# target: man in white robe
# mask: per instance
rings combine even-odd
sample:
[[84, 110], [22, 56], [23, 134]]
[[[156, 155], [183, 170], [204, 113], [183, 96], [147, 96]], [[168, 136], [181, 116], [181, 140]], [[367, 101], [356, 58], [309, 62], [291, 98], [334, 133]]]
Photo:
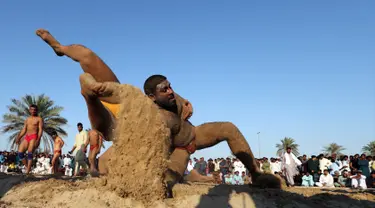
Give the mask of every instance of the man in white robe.
[[286, 152], [283, 157], [282, 168], [285, 177], [289, 186], [294, 186], [294, 176], [299, 175], [298, 166], [302, 164], [300, 160], [292, 153], [292, 149], [289, 147], [288, 147]]
[[351, 184], [352, 188], [367, 189], [366, 180], [366, 176], [362, 175], [362, 170], [358, 170], [356, 175], [352, 176], [351, 177]]

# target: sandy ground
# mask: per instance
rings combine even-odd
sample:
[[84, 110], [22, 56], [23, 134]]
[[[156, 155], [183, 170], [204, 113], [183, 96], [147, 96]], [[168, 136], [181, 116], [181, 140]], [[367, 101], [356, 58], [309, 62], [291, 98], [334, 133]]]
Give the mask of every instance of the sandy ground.
[[[294, 188], [288, 188], [283, 190], [261, 189], [254, 188], [247, 186], [237, 186], [201, 184], [193, 183], [195, 184], [179, 184], [173, 189], [175, 198], [162, 201], [149, 202], [148, 207], [176, 207], [180, 208], [203, 207], [231, 207], [235, 208], [268, 207], [302, 207], [348, 207], [375, 208], [375, 191], [371, 190], [361, 191], [342, 189]], [[31, 177], [27, 178], [17, 175], [6, 175], [4, 174], [0, 176], [0, 192], [1, 196], [0, 207], [27, 207], [31, 208], [42, 207], [64, 207], [68, 208], [78, 207], [82, 208], [87, 207], [130, 207], [138, 208], [145, 207], [142, 202], [129, 198], [124, 198], [107, 188], [105, 178], [85, 179], [86, 178], [45, 177]]]

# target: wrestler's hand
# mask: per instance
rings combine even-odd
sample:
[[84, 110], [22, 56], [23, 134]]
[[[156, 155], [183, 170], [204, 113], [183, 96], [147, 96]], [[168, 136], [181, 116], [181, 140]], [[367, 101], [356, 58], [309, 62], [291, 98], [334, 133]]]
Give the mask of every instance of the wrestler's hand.
[[20, 145], [20, 143], [21, 139], [19, 138], [17, 138], [15, 143], [18, 145]]
[[185, 121], [186, 120], [187, 120], [192, 116], [193, 112], [193, 108], [191, 103], [187, 100], [186, 100], [183, 106], [182, 115]]
[[35, 149], [39, 147], [40, 143], [40, 139], [36, 141], [34, 145], [34, 147]]

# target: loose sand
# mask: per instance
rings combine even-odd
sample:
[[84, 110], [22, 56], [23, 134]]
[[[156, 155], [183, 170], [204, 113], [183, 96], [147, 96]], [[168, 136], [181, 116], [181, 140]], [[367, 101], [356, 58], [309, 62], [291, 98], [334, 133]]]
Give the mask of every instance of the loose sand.
[[169, 133], [164, 122], [162, 122], [162, 116], [156, 105], [139, 89], [130, 85], [122, 85], [111, 83], [118, 88], [117, 93], [120, 98], [121, 102], [119, 117], [116, 122], [116, 127], [114, 131], [115, 136], [113, 140], [114, 155], [112, 156], [108, 166], [108, 176], [105, 184], [110, 190], [115, 191], [120, 197], [131, 197], [140, 200], [154, 201], [163, 199], [165, 195], [165, 185], [163, 184], [164, 174], [167, 166], [170, 142], [169, 137]]
[[[174, 189], [174, 194], [175, 198], [166, 200], [148, 201], [147, 207], [164, 207], [181, 208], [204, 207], [218, 207], [248, 208], [255, 207], [259, 208], [266, 207], [295, 207], [299, 208], [312, 207], [346, 207], [371, 208], [375, 207], [375, 192], [370, 190], [366, 191], [354, 191], [347, 189], [290, 188], [282, 190], [262, 189], [252, 188], [248, 186], [237, 186], [201, 184], [178, 184]], [[105, 179], [101, 178], [83, 179], [71, 179], [62, 177], [57, 179], [44, 176], [40, 178], [25, 178], [21, 176], [2, 175], [0, 182], [0, 193], [4, 195], [1, 199], [0, 203], [0, 207], [24, 207], [35, 208], [46, 207], [50, 208], [59, 207], [63, 208], [108, 207], [142, 208], [147, 206], [143, 202], [129, 197], [122, 197], [112, 191], [107, 189], [105, 185]]]

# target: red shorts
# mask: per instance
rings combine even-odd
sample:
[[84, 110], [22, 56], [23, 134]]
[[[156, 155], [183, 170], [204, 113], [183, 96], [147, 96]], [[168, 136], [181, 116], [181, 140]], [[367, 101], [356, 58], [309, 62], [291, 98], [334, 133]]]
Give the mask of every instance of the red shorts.
[[94, 150], [96, 147], [99, 147], [98, 143], [97, 145], [90, 145], [90, 151]]
[[174, 147], [177, 149], [181, 149], [186, 150], [189, 154], [193, 154], [196, 150], [196, 148], [195, 137], [187, 146], [181, 147]]
[[31, 135], [26, 135], [25, 138], [26, 141], [29, 142], [34, 139], [37, 139], [37, 134], [29, 134]]
[[61, 150], [54, 150], [54, 154], [60, 154], [60, 156], [62, 152], [61, 151]]

